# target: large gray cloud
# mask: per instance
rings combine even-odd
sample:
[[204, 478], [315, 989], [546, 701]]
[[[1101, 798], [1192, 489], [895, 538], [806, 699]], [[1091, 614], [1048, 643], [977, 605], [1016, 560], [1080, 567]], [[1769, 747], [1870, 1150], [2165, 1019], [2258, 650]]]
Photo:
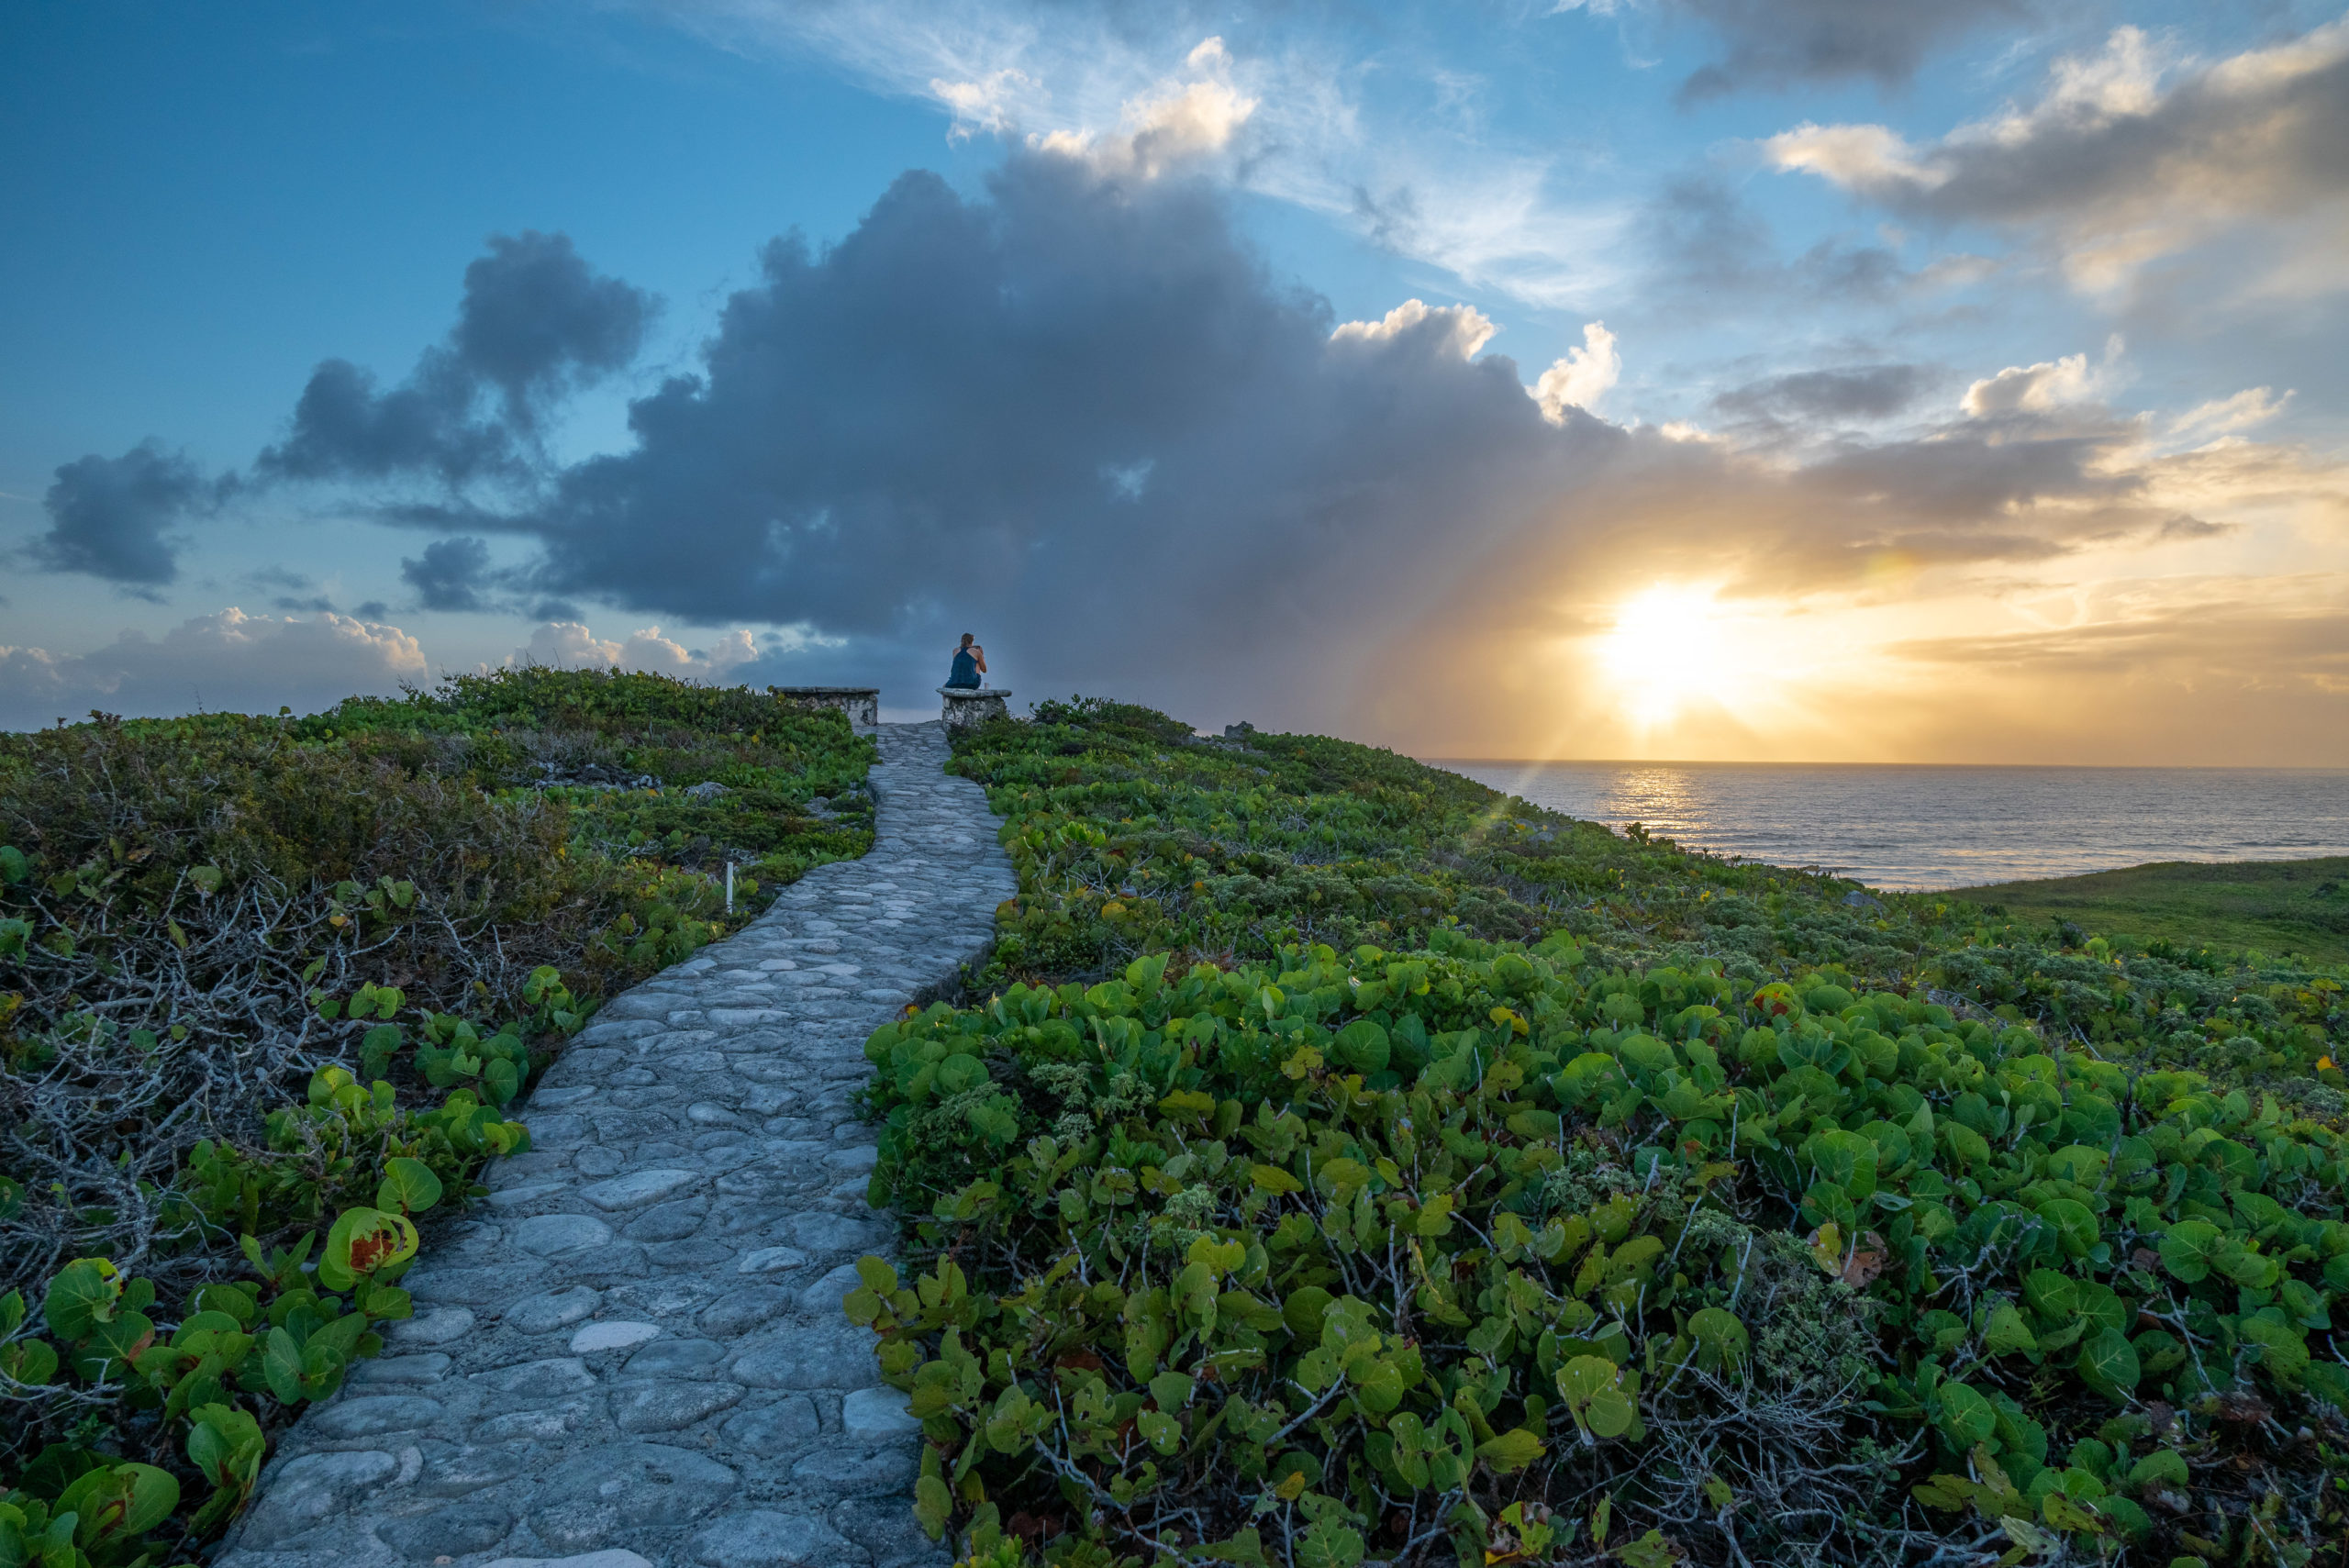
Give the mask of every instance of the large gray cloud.
[[492, 571], [490, 550], [485, 542], [476, 538], [461, 537], [433, 541], [424, 548], [420, 558], [403, 558], [401, 576], [417, 592], [421, 608], [436, 611], [483, 612], [493, 608], [487, 588]]
[[632, 406], [635, 449], [567, 470], [527, 524], [546, 541], [543, 589], [672, 615], [809, 623], [870, 651], [917, 639], [901, 669], [934, 682], [929, 641], [950, 629], [1013, 630], [1027, 670], [1061, 681], [1163, 677], [1171, 670], [1194, 689], [1258, 686], [1268, 651], [1396, 610], [1464, 544], [1516, 525], [1608, 436], [1593, 420], [1548, 424], [1509, 361], [1466, 357], [1483, 329], [1466, 312], [1433, 311], [1339, 333], [1325, 301], [1278, 284], [1230, 229], [1224, 200], [1204, 183], [1107, 175], [1076, 158], [1016, 154], [973, 201], [927, 173], [904, 176], [843, 242], [822, 253], [788, 239], [766, 252], [761, 280], [728, 303], [702, 375], [676, 380]]
[[[1814, 428], [1798, 465], [1539, 405], [1510, 360], [1479, 353], [1491, 327], [1472, 310], [1408, 305], [1378, 322], [1338, 323], [1324, 300], [1280, 283], [1233, 231], [1225, 198], [1205, 182], [1112, 172], [1085, 159], [1018, 151], [971, 197], [924, 173], [904, 175], [837, 246], [779, 240], [724, 309], [697, 375], [677, 377], [631, 406], [629, 450], [538, 473], [535, 491], [463, 489], [426, 505], [395, 496], [378, 516], [442, 534], [404, 570], [428, 605], [490, 608], [518, 597], [613, 606], [699, 626], [756, 622], [799, 629], [737, 678], [877, 680], [899, 694], [937, 681], [954, 632], [979, 631], [1004, 678], [1027, 691], [1113, 690], [1202, 716], [1270, 717], [1268, 692], [1295, 721], [1328, 723], [1401, 664], [1450, 668], [1462, 626], [1556, 625], [1557, 605], [1644, 572], [1734, 572], [1753, 588], [1861, 582], [1887, 557], [1954, 564], [2047, 558], [2093, 539], [2161, 526], [2136, 479], [2109, 462], [2126, 426], [2056, 407], [1951, 419], [1909, 440], [1872, 445]], [[1879, 368], [1840, 390], [1798, 381], [1769, 395], [1787, 421], [1824, 419], [1836, 401], [1893, 399], [1898, 373]], [[534, 562], [494, 568], [484, 537], [535, 539]], [[396, 473], [439, 473], [430, 451]]]
[[295, 480], [368, 479], [424, 473], [451, 485], [486, 477], [520, 477], [541, 415], [562, 395], [632, 361], [656, 302], [623, 281], [596, 274], [580, 257], [568, 236], [526, 231], [517, 237], [493, 236], [487, 254], [468, 265], [457, 323], [446, 343], [427, 350], [406, 383], [384, 391], [372, 373], [339, 358], [319, 363], [300, 397], [287, 439], [262, 452], [255, 467], [263, 476]]
[[1886, 418], [1908, 409], [1933, 380], [1932, 372], [1924, 365], [1888, 363], [1791, 373], [1748, 384], [1715, 397], [1714, 407], [1738, 419], [1841, 421]]
[[1680, 90], [1684, 100], [1700, 100], [1751, 87], [1776, 87], [1865, 76], [1887, 87], [1908, 82], [1931, 50], [1990, 22], [2021, 20], [2032, 10], [2019, 0], [1666, 0], [1669, 9], [1704, 23], [1720, 34], [1727, 53], [1690, 76]]
[[59, 467], [43, 500], [51, 526], [29, 544], [30, 562], [41, 570], [85, 574], [147, 591], [177, 579], [179, 546], [171, 532], [192, 515], [217, 502], [234, 485], [231, 479], [207, 481], [193, 462], [150, 439], [113, 459], [93, 453]]

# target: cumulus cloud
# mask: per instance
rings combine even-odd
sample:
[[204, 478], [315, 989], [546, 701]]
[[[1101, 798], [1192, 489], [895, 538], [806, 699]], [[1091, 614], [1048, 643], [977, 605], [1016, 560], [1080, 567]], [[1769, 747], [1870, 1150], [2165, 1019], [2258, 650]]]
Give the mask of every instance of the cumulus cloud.
[[1991, 376], [1971, 384], [1960, 405], [1969, 417], [1988, 418], [2021, 413], [2043, 414], [2088, 401], [2097, 392], [2097, 379], [2084, 352], [2023, 367], [2006, 367]]
[[402, 559], [401, 577], [417, 592], [420, 606], [426, 610], [481, 613], [494, 607], [484, 587], [492, 572], [490, 549], [483, 539], [462, 537], [434, 541], [424, 548], [421, 557]]
[[2285, 257], [2268, 275], [2306, 292], [2338, 290], [2345, 282], [2340, 269], [2295, 267], [2293, 254], [2312, 245], [2337, 256], [2349, 182], [2349, 17], [2288, 41], [2211, 61], [2173, 55], [2138, 28], [2117, 28], [2100, 51], [2059, 61], [2042, 95], [1920, 147], [1883, 126], [1805, 124], [1766, 140], [1764, 151], [1779, 168], [1811, 172], [1871, 201], [1917, 218], [1999, 226], [2051, 247], [2078, 286], [2105, 291], [2129, 282], [2144, 265], [2247, 226], [2264, 228]]
[[1607, 329], [1602, 320], [1586, 323], [1583, 330], [1584, 344], [1554, 361], [1540, 377], [1531, 394], [1551, 424], [1564, 424], [1568, 406], [1596, 411], [1602, 397], [1618, 383], [1622, 367], [1616, 335]]
[[1063, 128], [1030, 137], [1031, 146], [1066, 157], [1083, 160], [1103, 173], [1152, 178], [1225, 149], [1254, 112], [1258, 102], [1234, 87], [1230, 79], [1230, 58], [1220, 38], [1210, 37], [1194, 49], [1185, 61], [1195, 80], [1162, 84], [1155, 94], [1127, 103], [1118, 132], [1106, 134]]
[[662, 634], [658, 625], [638, 630], [624, 639], [598, 639], [583, 622], [565, 621], [546, 623], [534, 629], [528, 642], [504, 662], [509, 666], [533, 664], [568, 669], [615, 668], [707, 680], [720, 679], [760, 657], [756, 639], [747, 628], [728, 632], [707, 650], [692, 650]]
[[451, 484], [515, 473], [526, 457], [544, 411], [567, 392], [618, 370], [634, 359], [655, 304], [651, 295], [586, 267], [567, 236], [527, 231], [518, 236], [492, 236], [487, 254], [467, 266], [457, 323], [444, 343], [427, 350], [405, 383], [384, 391], [373, 373], [338, 358], [320, 362], [298, 400], [287, 438], [262, 452], [255, 470], [265, 477], [294, 480], [364, 479], [417, 473]]
[[[905, 693], [937, 683], [956, 631], [979, 632], [1003, 681], [1023, 694], [1110, 690], [1210, 722], [1242, 717], [1424, 742], [1439, 722], [1470, 749], [1525, 746], [1526, 714], [1565, 706], [1564, 644], [1604, 619], [1625, 592], [1663, 580], [1716, 584], [1724, 600], [1852, 605], [1914, 585], [2045, 576], [2099, 549], [2179, 552], [2242, 517], [2245, 497], [2306, 495], [2311, 480], [2271, 446], [2241, 440], [2165, 450], [2150, 422], [2106, 408], [2110, 365], [2078, 355], [1980, 375], [1961, 405], [1879, 439], [1837, 423], [1914, 415], [1935, 372], [1868, 362], [1779, 375], [1722, 395], [1721, 414], [1802, 425], [1810, 439], [1613, 425], [1589, 412], [1621, 370], [1605, 325], [1530, 386], [1480, 310], [1408, 299], [1373, 321], [1340, 322], [1326, 301], [1280, 280], [1234, 230], [1230, 198], [1210, 181], [1021, 144], [973, 195], [923, 172], [902, 176], [836, 245], [777, 240], [722, 311], [696, 367], [630, 404], [629, 447], [541, 473], [532, 487], [462, 486], [418, 506], [400, 487], [443, 473], [431, 449], [355, 487], [356, 499], [393, 498], [375, 514], [433, 529], [403, 574], [421, 602], [445, 609], [534, 604], [542, 625], [515, 657], [777, 683], [854, 680]], [[662, 625], [776, 627], [696, 647]], [[587, 629], [598, 605], [628, 613], [640, 633], [607, 639]], [[25, 654], [12, 678], [58, 686], [50, 656]], [[2210, 429], [2254, 412], [2249, 404], [2200, 417]], [[506, 395], [483, 372], [480, 401]]]
[[651, 297], [621, 280], [594, 273], [579, 257], [568, 237], [525, 230], [519, 237], [496, 235], [488, 239], [489, 253], [468, 264], [458, 320], [448, 349], [462, 366], [501, 394], [508, 421], [528, 426], [545, 402], [575, 383], [586, 383], [623, 368], [634, 359], [655, 306]]
[[1497, 330], [1493, 322], [1473, 306], [1429, 306], [1415, 297], [1392, 309], [1381, 320], [1341, 322], [1331, 333], [1332, 342], [1388, 343], [1408, 339], [1438, 352], [1450, 352], [1464, 360], [1473, 359], [1488, 343]]
[[234, 607], [190, 619], [157, 637], [126, 629], [112, 643], [87, 654], [58, 654], [39, 648], [0, 646], [0, 726], [28, 728], [97, 709], [133, 717], [204, 711], [274, 712], [281, 704], [309, 712], [356, 693], [386, 695], [426, 677], [426, 662], [417, 640], [396, 628], [327, 613], [307, 617], [255, 616]]
[[178, 575], [180, 545], [172, 531], [189, 517], [216, 504], [235, 487], [232, 478], [207, 481], [191, 460], [151, 439], [112, 459], [94, 453], [59, 467], [43, 500], [51, 526], [29, 544], [29, 559], [39, 570], [86, 574], [139, 590], [174, 582]]
[[1571, 464], [1574, 439], [1550, 430], [1508, 360], [1477, 354], [1492, 328], [1474, 310], [1407, 303], [1376, 323], [1334, 324], [1326, 302], [1279, 284], [1231, 231], [1224, 198], [1205, 183], [1105, 172], [1098, 161], [1043, 150], [1016, 153], [974, 201], [926, 173], [904, 176], [846, 239], [822, 253], [789, 239], [769, 248], [759, 281], [728, 302], [701, 375], [677, 379], [631, 407], [636, 446], [562, 472], [546, 503], [503, 519], [545, 543], [531, 581], [542, 593], [706, 621], [751, 617], [860, 640], [869, 670], [896, 684], [935, 683], [938, 628], [969, 621], [1023, 672], [1056, 684], [1148, 677], [1201, 691], [1254, 689], [1265, 644], [1341, 617], [1345, 592], [1304, 592], [1308, 581], [1356, 582], [1355, 611], [1409, 594], [1396, 554], [1442, 569], [1442, 538], [1500, 527]]
[[1719, 34], [1728, 52], [1691, 75], [1680, 89], [1683, 100], [1697, 101], [1753, 87], [1776, 88], [1862, 77], [1889, 87], [1908, 82], [1931, 51], [1989, 22], [2023, 19], [2030, 10], [2017, 0], [1937, 0], [1925, 4], [1901, 4], [1887, 0], [1664, 0], [1665, 10], [1705, 25]]
[[[2097, 404], [2101, 371], [2079, 356], [1984, 377], [1952, 417], [1879, 442], [1851, 436], [1779, 451], [1683, 429], [1620, 428], [1587, 413], [1621, 373], [1613, 335], [1591, 322], [1582, 346], [1529, 385], [1479, 310], [1408, 299], [1375, 320], [1337, 323], [1326, 301], [1280, 282], [1233, 230], [1228, 200], [1209, 183], [1023, 147], [968, 198], [928, 173], [904, 175], [845, 239], [820, 251], [794, 238], [769, 247], [757, 279], [728, 300], [698, 368], [631, 404], [632, 446], [562, 469], [504, 509], [468, 493], [398, 514], [443, 532], [403, 573], [429, 606], [608, 604], [650, 618], [791, 627], [786, 641], [692, 651], [650, 628], [632, 640], [594, 638], [574, 608], [551, 609], [527, 656], [785, 681], [853, 679], [918, 690], [940, 678], [954, 630], [979, 630], [1008, 684], [1028, 691], [1115, 690], [1190, 713], [1269, 719], [1268, 685], [1295, 720], [1333, 723], [1399, 660], [1431, 679], [1469, 679], [1465, 625], [1546, 638], [1627, 573], [1700, 572], [1731, 594], [1862, 592], [1902, 574], [2019, 571], [2109, 542], [2186, 538], [2227, 484], [2185, 493], [2147, 467], [2143, 426]], [[1784, 375], [1725, 396], [1723, 412], [1818, 424], [1909, 409], [1929, 377], [1914, 365], [1865, 365]], [[518, 565], [492, 565], [491, 533], [537, 545]]]

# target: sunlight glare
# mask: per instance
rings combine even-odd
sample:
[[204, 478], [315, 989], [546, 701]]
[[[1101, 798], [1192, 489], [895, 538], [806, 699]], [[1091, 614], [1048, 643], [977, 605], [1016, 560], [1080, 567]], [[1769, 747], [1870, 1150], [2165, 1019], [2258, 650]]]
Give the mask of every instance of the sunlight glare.
[[1701, 699], [1725, 702], [1729, 686], [1736, 683], [1713, 587], [1659, 584], [1624, 602], [1617, 611], [1615, 625], [1600, 640], [1601, 662], [1610, 679], [1618, 684], [1626, 713], [1643, 728], [1668, 724], [1691, 704]]

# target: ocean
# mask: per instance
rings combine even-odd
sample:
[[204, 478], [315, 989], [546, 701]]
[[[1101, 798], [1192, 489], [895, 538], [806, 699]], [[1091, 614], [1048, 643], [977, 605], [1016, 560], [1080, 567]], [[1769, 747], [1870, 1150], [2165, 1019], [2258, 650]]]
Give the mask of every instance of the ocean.
[[1888, 889], [1928, 890], [2076, 874], [2154, 862], [2292, 859], [2349, 853], [2349, 771], [2319, 769], [2160, 768], [1508, 762], [1428, 760], [1546, 808], [1619, 828], [1633, 821], [1688, 847], [1791, 866], [1815, 866]]

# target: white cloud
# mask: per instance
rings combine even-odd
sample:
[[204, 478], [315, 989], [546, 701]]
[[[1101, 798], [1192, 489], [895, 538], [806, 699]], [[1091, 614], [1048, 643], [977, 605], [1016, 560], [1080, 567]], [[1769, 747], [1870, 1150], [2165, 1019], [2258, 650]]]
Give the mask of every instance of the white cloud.
[[2334, 249], [2349, 197], [2349, 161], [2341, 156], [2344, 63], [2349, 63], [2349, 16], [2293, 39], [2210, 62], [2176, 53], [2136, 27], [2118, 28], [2099, 50], [2058, 61], [2039, 99], [1958, 127], [1936, 142], [1918, 147], [1883, 125], [1802, 125], [1763, 142], [1764, 154], [1780, 169], [1812, 172], [1864, 197], [1928, 218], [2002, 226], [2044, 241], [2077, 288], [2106, 293], [2128, 284], [2144, 266], [2243, 228], [2261, 232], [2265, 263], [2241, 281], [2251, 291], [2307, 295], [2349, 287]]
[[1003, 68], [978, 81], [958, 82], [934, 77], [929, 83], [930, 93], [953, 113], [953, 122], [949, 131], [950, 140], [964, 140], [981, 133], [996, 134], [1008, 129], [1021, 93], [1033, 89], [1038, 83], [1017, 68]]
[[2267, 385], [2242, 390], [2228, 398], [2209, 400], [2172, 420], [2167, 430], [2172, 437], [2201, 442], [2225, 436], [2277, 417], [2296, 395], [2288, 389], [2278, 398]]
[[1948, 171], [1930, 165], [1911, 144], [1891, 128], [1876, 125], [1821, 126], [1807, 121], [1762, 143], [1766, 157], [1780, 169], [1812, 172], [1865, 195], [1880, 196], [1896, 194], [1907, 186], [1930, 190], [1950, 178]]
[[[880, 92], [937, 103], [953, 117], [952, 137], [1019, 134], [1043, 147], [1150, 171], [1230, 147], [1239, 183], [1351, 226], [1404, 255], [1451, 270], [1468, 284], [1565, 308], [1620, 280], [1620, 238], [1633, 213], [1625, 200], [1562, 194], [1560, 151], [1550, 142], [1498, 134], [1462, 95], [1464, 77], [1441, 60], [1407, 52], [1364, 58], [1359, 33], [1340, 21], [1293, 11], [1276, 21], [1250, 16], [1246, 47], [1199, 36], [1186, 10], [1055, 6], [1041, 11], [1008, 0], [948, 0], [916, 7], [873, 0], [655, 0], [668, 18], [727, 49], [794, 57], [814, 52]], [[1427, 111], [1430, 102], [1452, 108], [1440, 123]]]
[[566, 669], [614, 668], [711, 681], [759, 657], [752, 633], [740, 628], [729, 632], [708, 650], [691, 650], [662, 634], [658, 625], [637, 630], [625, 639], [600, 639], [583, 623], [567, 621], [545, 623], [533, 630], [528, 643], [504, 661], [508, 666], [533, 663]]
[[95, 707], [130, 717], [157, 717], [201, 711], [273, 712], [281, 705], [309, 712], [358, 694], [386, 695], [427, 676], [426, 661], [417, 640], [397, 628], [328, 613], [310, 617], [254, 616], [232, 606], [215, 615], [194, 617], [155, 639], [139, 630], [124, 630], [113, 643], [88, 654], [59, 654], [40, 648], [0, 646], [0, 721], [13, 728], [35, 726]]
[[1531, 393], [1551, 423], [1563, 425], [1569, 405], [1595, 412], [1602, 396], [1618, 384], [1622, 367], [1615, 335], [1606, 328], [1602, 320], [1585, 324], [1583, 346], [1570, 350], [1542, 373]]
[[2012, 366], [2000, 370], [1996, 375], [1972, 383], [1961, 402], [1962, 410], [1970, 417], [1979, 418], [2021, 413], [2045, 413], [2089, 401], [2098, 392], [2098, 379], [2084, 352], [2023, 367]]
[[1357, 341], [1370, 343], [1395, 340], [1406, 335], [1431, 330], [1464, 360], [1472, 358], [1490, 340], [1497, 329], [1493, 322], [1472, 306], [1430, 306], [1415, 297], [1392, 309], [1379, 321], [1353, 321], [1341, 324], [1331, 332], [1332, 342]]
[[1152, 178], [1226, 149], [1257, 108], [1257, 100], [1237, 90], [1229, 80], [1231, 61], [1219, 38], [1209, 38], [1191, 50], [1185, 62], [1196, 80], [1160, 83], [1151, 94], [1138, 95], [1123, 106], [1119, 131], [1112, 133], [1064, 129], [1030, 136], [1030, 144], [1039, 150], [1084, 160], [1103, 174]]

